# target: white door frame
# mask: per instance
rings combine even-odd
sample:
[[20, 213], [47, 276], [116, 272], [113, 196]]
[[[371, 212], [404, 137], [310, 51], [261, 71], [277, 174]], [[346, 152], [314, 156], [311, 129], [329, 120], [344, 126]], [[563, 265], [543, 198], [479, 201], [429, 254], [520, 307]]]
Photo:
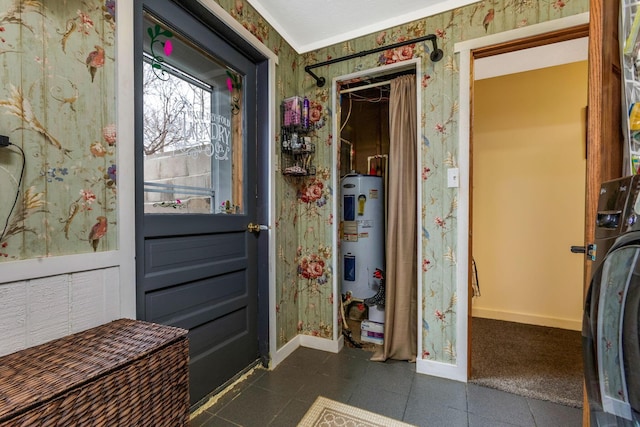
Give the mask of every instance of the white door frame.
[[469, 244], [470, 220], [469, 216], [470, 154], [471, 104], [472, 50], [518, 39], [525, 38], [573, 27], [589, 23], [589, 12], [558, 19], [458, 43], [454, 44], [454, 51], [459, 55], [460, 69], [459, 94], [459, 103], [460, 107], [458, 128], [459, 134], [458, 160], [459, 168], [459, 180], [460, 184], [457, 215], [458, 225], [457, 254], [458, 254], [456, 287], [458, 296], [457, 309], [457, 362], [455, 376], [450, 378], [464, 381], [468, 380], [467, 376], [468, 346], [468, 292]]

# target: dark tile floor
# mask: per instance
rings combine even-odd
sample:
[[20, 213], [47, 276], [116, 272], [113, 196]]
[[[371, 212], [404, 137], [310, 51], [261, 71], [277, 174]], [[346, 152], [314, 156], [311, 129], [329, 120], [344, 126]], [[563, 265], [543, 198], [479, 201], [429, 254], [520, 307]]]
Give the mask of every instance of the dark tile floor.
[[415, 373], [415, 364], [396, 361], [370, 362], [371, 353], [361, 350], [346, 348], [336, 354], [300, 347], [273, 371], [259, 369], [220, 398], [217, 403], [192, 420], [191, 427], [234, 426], [276, 426], [280, 427], [295, 426], [318, 396], [322, 396], [418, 426], [486, 427], [517, 426], [582, 426], [582, 411], [578, 409], [522, 397], [488, 388]]

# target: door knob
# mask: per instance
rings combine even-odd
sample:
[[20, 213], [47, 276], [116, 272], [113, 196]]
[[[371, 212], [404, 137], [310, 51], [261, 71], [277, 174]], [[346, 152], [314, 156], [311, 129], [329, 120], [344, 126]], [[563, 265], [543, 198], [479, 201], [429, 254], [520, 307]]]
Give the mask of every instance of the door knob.
[[259, 224], [249, 223], [247, 227], [248, 231], [256, 234], [260, 232], [260, 231], [264, 231], [269, 230], [270, 227], [266, 225]]
[[594, 244], [589, 244], [586, 246], [571, 246], [571, 252], [574, 253], [582, 253], [586, 254], [586, 257], [588, 260], [595, 261], [596, 257], [596, 245]]

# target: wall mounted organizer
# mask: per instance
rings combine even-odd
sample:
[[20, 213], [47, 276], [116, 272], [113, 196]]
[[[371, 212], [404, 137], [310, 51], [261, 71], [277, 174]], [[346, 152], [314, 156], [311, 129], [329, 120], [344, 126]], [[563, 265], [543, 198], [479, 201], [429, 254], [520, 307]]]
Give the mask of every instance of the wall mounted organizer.
[[294, 96], [283, 101], [281, 105], [281, 115], [282, 119], [281, 132], [281, 170], [283, 175], [292, 176], [312, 176], [316, 174], [316, 169], [312, 162], [312, 158], [315, 151], [315, 144], [311, 142], [311, 132], [314, 130], [310, 123], [309, 116], [309, 101], [305, 98]]

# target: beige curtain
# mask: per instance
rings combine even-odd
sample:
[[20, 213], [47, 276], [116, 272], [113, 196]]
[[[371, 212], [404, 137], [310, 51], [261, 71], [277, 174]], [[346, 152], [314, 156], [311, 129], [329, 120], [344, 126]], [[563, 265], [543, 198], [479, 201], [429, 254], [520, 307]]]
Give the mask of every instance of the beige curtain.
[[390, 359], [415, 361], [417, 353], [417, 205], [416, 195], [417, 181], [416, 151], [417, 142], [416, 138], [417, 120], [415, 75], [406, 75], [392, 80], [389, 104], [390, 129], [389, 178], [387, 199], [388, 203], [385, 284], [386, 289], [385, 318], [385, 332], [383, 349], [373, 356], [372, 360], [382, 361]]

